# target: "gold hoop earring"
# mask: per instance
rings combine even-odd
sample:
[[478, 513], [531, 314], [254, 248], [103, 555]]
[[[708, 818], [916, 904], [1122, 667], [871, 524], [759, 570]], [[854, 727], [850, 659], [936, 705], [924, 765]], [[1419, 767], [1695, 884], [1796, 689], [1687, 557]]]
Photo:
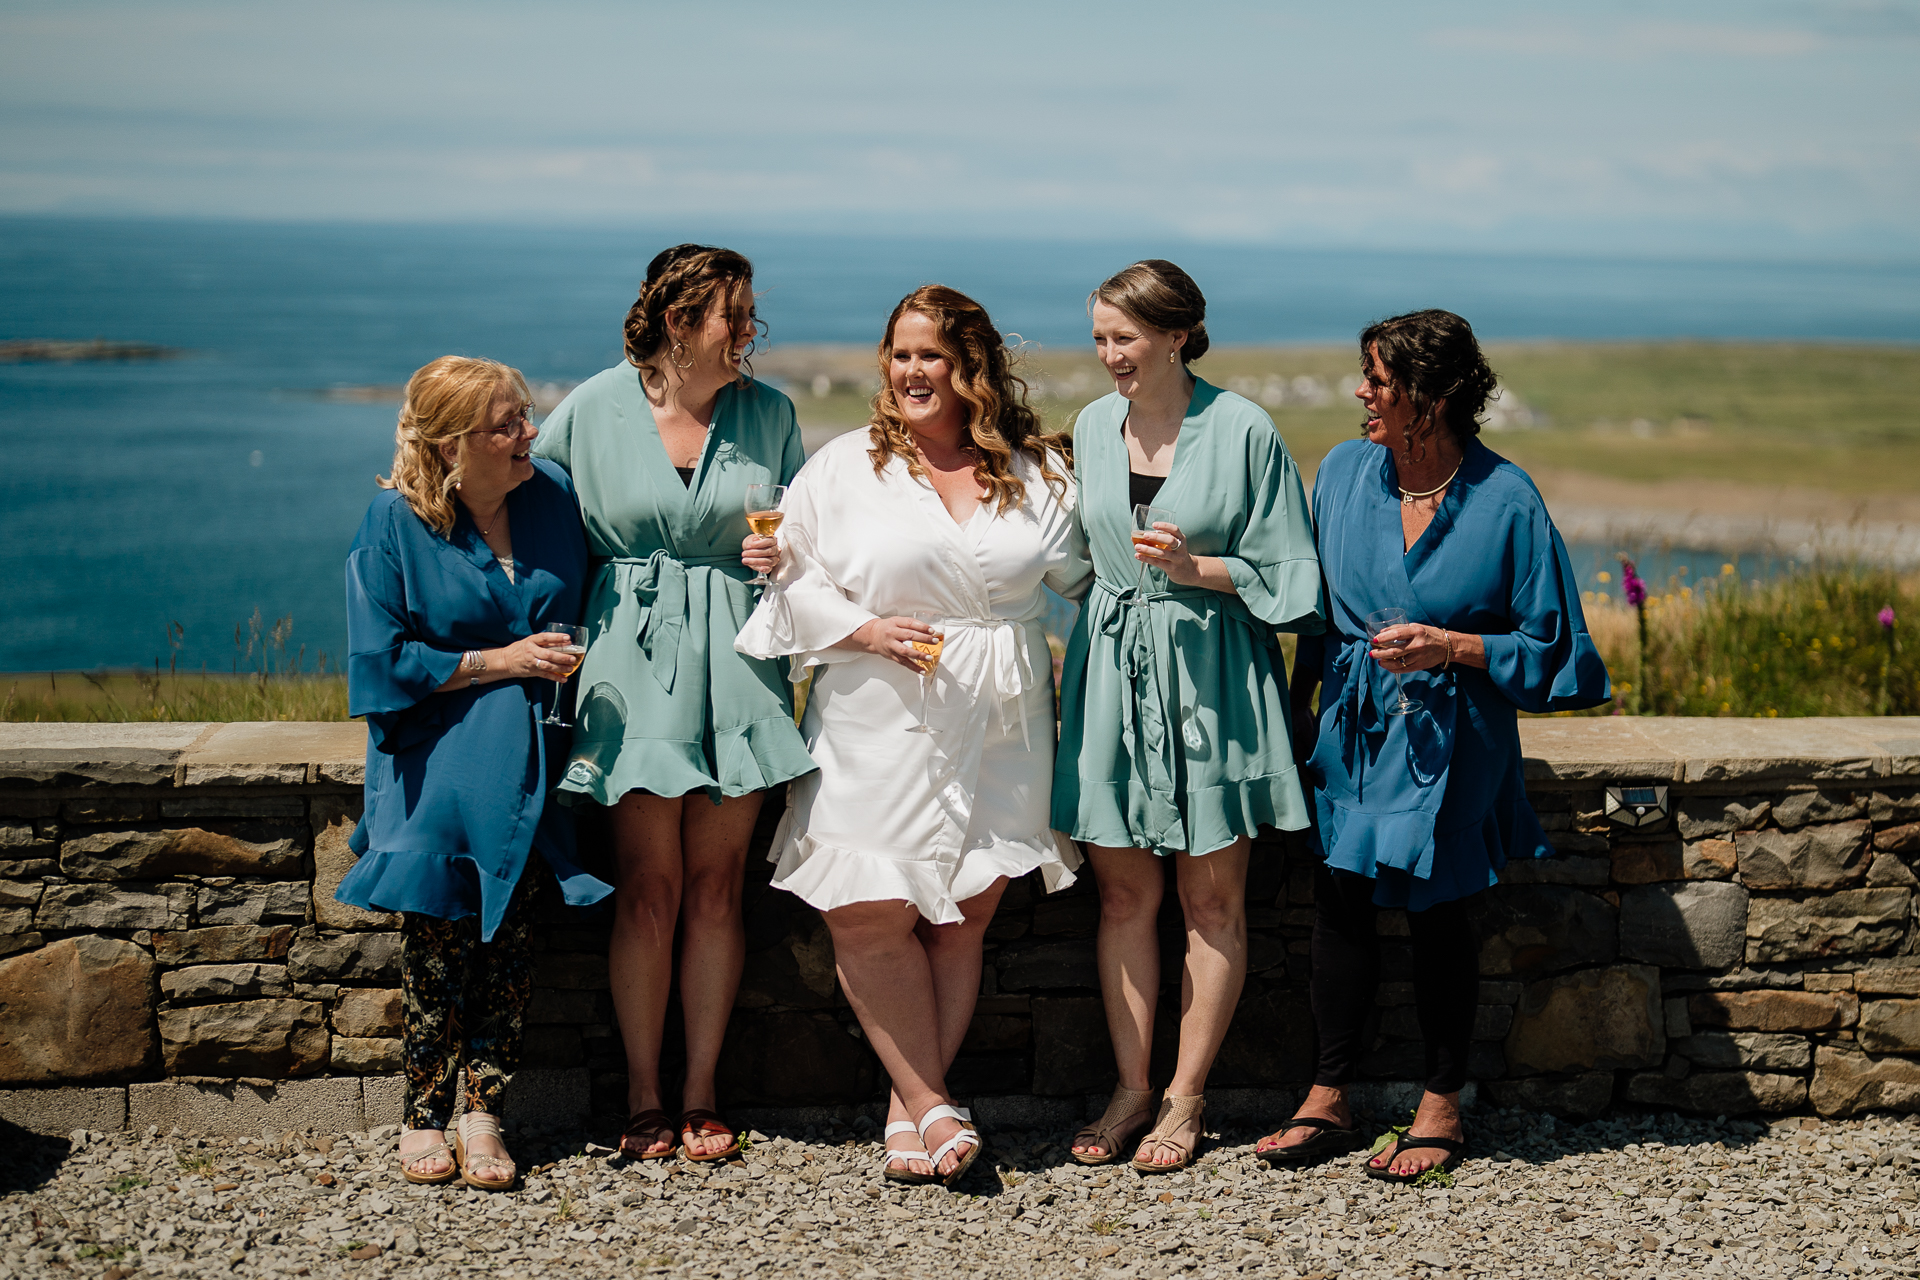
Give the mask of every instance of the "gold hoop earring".
[[685, 344], [677, 341], [669, 351], [669, 360], [678, 368], [684, 369], [691, 368], [694, 363], [690, 358], [683, 364], [678, 357], [685, 352]]

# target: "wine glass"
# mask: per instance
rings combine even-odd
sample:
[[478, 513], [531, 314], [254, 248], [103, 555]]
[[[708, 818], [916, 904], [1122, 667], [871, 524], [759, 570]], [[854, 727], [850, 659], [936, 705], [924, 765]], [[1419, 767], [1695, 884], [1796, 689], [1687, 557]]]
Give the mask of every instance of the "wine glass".
[[[1132, 509], [1133, 529], [1130, 540], [1137, 547], [1144, 544], [1158, 548], [1164, 545], [1159, 540], [1168, 536], [1155, 530], [1155, 523], [1177, 523], [1172, 511], [1143, 504], [1137, 504]], [[1136, 590], [1144, 593], [1148, 563], [1140, 561]]]
[[[786, 493], [786, 486], [777, 484], [753, 484], [746, 487], [744, 504], [748, 523], [753, 533], [760, 536], [775, 537], [785, 515], [780, 508]], [[776, 585], [762, 570], [748, 584], [764, 587]]]
[[557, 727], [573, 727], [572, 722], [561, 718], [559, 714], [559, 688], [577, 672], [587, 650], [588, 633], [586, 627], [567, 625], [548, 625], [545, 630], [552, 633], [565, 633], [568, 637], [567, 643], [547, 649], [548, 655], [562, 655], [572, 658], [572, 665], [560, 682], [556, 683], [556, 701], [554, 707], [541, 723]]
[[[1369, 640], [1376, 647], [1398, 647], [1406, 641], [1382, 641], [1379, 637], [1381, 632], [1393, 627], [1405, 625], [1409, 619], [1403, 609], [1384, 609], [1369, 613], [1366, 618]], [[1423, 704], [1417, 700], [1409, 699], [1405, 693], [1402, 673], [1394, 672], [1398, 699], [1384, 708], [1387, 713], [1393, 715], [1405, 715], [1422, 708]]]
[[925, 656], [921, 669], [922, 702], [918, 723], [908, 729], [909, 732], [924, 733], [936, 732], [927, 723], [927, 710], [930, 691], [944, 646], [944, 633], [939, 628], [940, 614], [929, 611], [914, 611], [910, 616], [916, 621], [933, 628], [935, 632], [933, 641], [911, 641], [910, 646]]

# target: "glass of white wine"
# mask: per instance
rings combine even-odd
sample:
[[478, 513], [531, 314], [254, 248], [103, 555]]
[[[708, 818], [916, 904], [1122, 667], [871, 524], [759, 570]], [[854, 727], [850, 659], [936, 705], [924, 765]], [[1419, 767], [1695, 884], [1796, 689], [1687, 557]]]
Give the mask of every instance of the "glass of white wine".
[[910, 646], [924, 656], [921, 670], [922, 702], [918, 723], [909, 728], [908, 732], [927, 733], [935, 732], [927, 723], [928, 699], [944, 646], [944, 633], [939, 626], [941, 614], [929, 611], [915, 611], [910, 615], [913, 619], [935, 629], [932, 641], [911, 641]]
[[[1380, 633], [1390, 628], [1405, 625], [1408, 621], [1405, 611], [1398, 609], [1385, 609], [1368, 613], [1366, 620], [1369, 640], [1376, 647], [1397, 647], [1405, 641], [1383, 641], [1379, 639]], [[1389, 715], [1405, 715], [1422, 708], [1422, 703], [1406, 696], [1402, 674], [1397, 671], [1394, 675], [1398, 697], [1396, 701], [1387, 705], [1384, 709]]]
[[588, 633], [586, 627], [567, 625], [549, 625], [544, 630], [550, 633], [562, 633], [568, 636], [568, 643], [548, 648], [548, 654], [556, 656], [555, 660], [568, 659], [572, 664], [562, 681], [556, 685], [556, 704], [542, 723], [557, 727], [574, 727], [571, 722], [560, 717], [558, 698], [559, 688], [577, 672], [587, 650]]
[[[745, 495], [745, 509], [749, 526], [755, 535], [775, 538], [784, 518], [781, 508], [786, 492], [786, 486], [777, 484], [754, 484], [747, 487]], [[776, 584], [762, 571], [749, 581], [749, 585], [766, 587]]]
[[[1146, 545], [1160, 548], [1167, 545], [1161, 541], [1170, 536], [1153, 528], [1158, 523], [1178, 524], [1172, 511], [1138, 503], [1132, 510], [1133, 524], [1131, 540], [1136, 547]], [[1137, 591], [1144, 592], [1148, 563], [1141, 560], [1137, 582]]]

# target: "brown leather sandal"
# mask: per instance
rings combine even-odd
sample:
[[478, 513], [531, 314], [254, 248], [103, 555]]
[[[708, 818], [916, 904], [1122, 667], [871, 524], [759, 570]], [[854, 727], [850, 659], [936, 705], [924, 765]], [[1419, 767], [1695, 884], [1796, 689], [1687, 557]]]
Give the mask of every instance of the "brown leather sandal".
[[[1143, 1137], [1130, 1166], [1138, 1172], [1155, 1174], [1175, 1172], [1191, 1164], [1204, 1133], [1204, 1095], [1179, 1096], [1168, 1094], [1164, 1098], [1153, 1129]], [[1144, 1158], [1155, 1146], [1171, 1148], [1179, 1157], [1176, 1163], [1163, 1164]], [[1195, 1134], [1191, 1146], [1185, 1145], [1175, 1139], [1174, 1134], [1190, 1123], [1195, 1126]]]
[[702, 1137], [724, 1135], [730, 1138], [729, 1146], [717, 1153], [695, 1154], [690, 1144], [682, 1146], [682, 1152], [689, 1161], [699, 1163], [718, 1161], [737, 1156], [741, 1153], [736, 1131], [712, 1111], [703, 1109], [690, 1109], [682, 1112], [677, 1126], [685, 1145], [687, 1136]]
[[[671, 1159], [677, 1154], [673, 1124], [663, 1109], [651, 1108], [635, 1113], [628, 1121], [622, 1133], [618, 1150], [627, 1158], [641, 1161]], [[647, 1151], [658, 1140], [667, 1144], [663, 1150]]]
[[[1084, 1165], [1097, 1166], [1111, 1163], [1119, 1159], [1120, 1147], [1131, 1138], [1131, 1132], [1152, 1122], [1154, 1090], [1134, 1090], [1116, 1087], [1102, 1116], [1076, 1133], [1070, 1145], [1069, 1153], [1074, 1160]], [[1103, 1154], [1095, 1155], [1071, 1150], [1071, 1146], [1098, 1143], [1104, 1147]], [[1136, 1117], [1140, 1118], [1139, 1125], [1128, 1123]]]

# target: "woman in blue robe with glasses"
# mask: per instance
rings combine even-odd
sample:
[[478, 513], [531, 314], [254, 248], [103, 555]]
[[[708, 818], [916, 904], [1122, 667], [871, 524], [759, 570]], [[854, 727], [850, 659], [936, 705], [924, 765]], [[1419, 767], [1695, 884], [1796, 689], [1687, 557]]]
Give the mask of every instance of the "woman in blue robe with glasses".
[[[448, 356], [420, 368], [409, 382], [397, 429], [394, 467], [360, 527], [347, 561], [349, 713], [367, 718], [364, 814], [349, 843], [359, 859], [336, 891], [337, 900], [366, 909], [402, 912], [403, 1054], [408, 1096], [397, 1161], [409, 1183], [441, 1183], [457, 1176], [479, 1190], [505, 1190], [518, 1176], [498, 1129], [507, 1079], [518, 1061], [532, 977], [532, 903], [555, 878], [566, 902], [583, 906], [613, 891], [579, 866], [569, 812], [547, 800], [566, 758], [567, 730], [543, 724], [579, 659], [560, 651], [579, 616], [588, 555], [572, 487], [559, 467], [528, 456], [535, 434], [528, 391], [520, 372], [494, 361]], [[464, 1066], [467, 1107], [449, 1152], [445, 1134]]]
[[1297, 746], [1313, 789], [1317, 846], [1325, 864], [1316, 871], [1311, 998], [1319, 1045], [1314, 1087], [1292, 1120], [1255, 1149], [1273, 1163], [1299, 1163], [1366, 1145], [1345, 1099], [1380, 975], [1376, 909], [1405, 910], [1413, 949], [1416, 1008], [1426, 1050], [1426, 1090], [1409, 1132], [1366, 1163], [1368, 1176], [1401, 1182], [1458, 1162], [1464, 1138], [1459, 1109], [1477, 997], [1477, 943], [1466, 906], [1513, 857], [1545, 857], [1553, 852], [1524, 792], [1516, 713], [1592, 708], [1612, 696], [1607, 673], [1586, 627], [1567, 553], [1537, 490], [1525, 473], [1478, 442], [1478, 418], [1497, 384], [1468, 323], [1452, 313], [1429, 309], [1381, 321], [1360, 335], [1366, 438], [1337, 445], [1318, 469], [1312, 503], [1328, 601], [1326, 634], [1302, 637], [1291, 683]]

